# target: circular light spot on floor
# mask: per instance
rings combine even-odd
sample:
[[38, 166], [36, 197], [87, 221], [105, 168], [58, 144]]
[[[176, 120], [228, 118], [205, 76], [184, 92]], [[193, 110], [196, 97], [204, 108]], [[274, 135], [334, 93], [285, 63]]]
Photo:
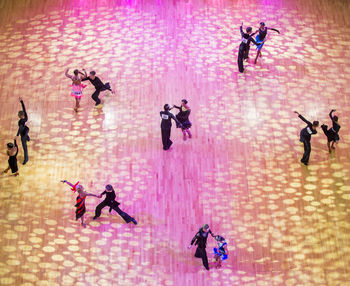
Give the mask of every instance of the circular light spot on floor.
[[55, 251], [55, 248], [51, 246], [45, 246], [44, 248], [43, 246], [43, 251], [46, 252], [50, 253]]

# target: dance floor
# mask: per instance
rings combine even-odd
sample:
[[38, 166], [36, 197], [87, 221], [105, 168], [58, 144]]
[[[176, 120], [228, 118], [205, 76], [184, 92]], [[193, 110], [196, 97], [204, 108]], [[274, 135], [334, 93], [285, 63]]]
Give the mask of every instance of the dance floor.
[[[19, 96], [23, 98], [29, 117], [30, 139], [28, 165], [19, 164], [19, 176], [0, 175], [0, 285], [164, 285], [171, 286], [229, 285], [350, 285], [350, 137], [349, 133], [350, 57], [350, 3], [343, 0], [173, 0], [85, 0], [2, 0], [0, 4], [0, 111], [1, 162], [3, 170], [7, 167], [6, 143], [12, 141], [17, 131], [17, 113], [20, 109]], [[139, 221], [138, 225], [125, 224], [121, 217], [105, 208], [99, 220], [92, 220], [96, 206], [102, 200], [92, 197], [87, 198], [86, 229], [75, 220], [75, 195], [68, 186], [60, 183], [62, 179], [81, 183], [88, 192], [100, 194], [106, 184], [113, 184], [121, 208]], [[322, 129], [312, 140], [312, 151], [309, 167], [300, 164], [303, 148], [298, 140], [299, 132], [305, 125], [292, 111], [297, 110], [307, 118], [331, 125], [328, 113], [332, 108], [337, 109], [341, 125], [339, 146], [329, 155]], [[195, 247], [186, 249], [193, 236], [204, 223], [208, 223], [214, 233], [224, 236], [228, 243], [229, 257], [220, 269], [205, 270], [200, 259], [194, 258]], [[193, 138], [183, 142], [181, 130], [172, 128], [173, 151], [162, 151], [159, 113], [165, 103], [180, 105], [182, 98], [187, 99], [192, 110], [191, 117]], [[100, 78], [114, 87], [117, 94], [102, 93], [103, 107], [95, 108], [91, 95], [94, 90], [90, 83], [85, 90], [79, 113], [73, 112], [74, 98], [70, 96], [71, 81], [64, 76], [65, 68], [95, 70]], [[280, 36], [271, 30], [256, 66], [253, 62], [256, 52], [252, 45], [245, 74], [238, 73], [237, 56], [241, 39], [239, 28], [242, 21], [256, 30], [260, 21], [281, 31]], [[207, 251], [211, 263], [216, 242], [209, 236]], [[23, 150], [19, 147], [18, 162], [23, 162]]]

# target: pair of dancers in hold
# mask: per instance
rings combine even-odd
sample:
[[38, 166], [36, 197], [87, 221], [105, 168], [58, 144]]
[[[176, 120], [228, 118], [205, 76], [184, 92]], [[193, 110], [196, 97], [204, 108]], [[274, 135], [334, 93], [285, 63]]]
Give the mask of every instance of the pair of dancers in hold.
[[[301, 130], [300, 135], [300, 142], [302, 142], [304, 146], [304, 153], [301, 161], [304, 165], [308, 165], [311, 152], [311, 136], [317, 134], [317, 129], [319, 125], [319, 121], [313, 121], [312, 123], [306, 119], [299, 113], [295, 111], [299, 118], [307, 124], [307, 126]], [[320, 125], [323, 131], [327, 138], [327, 146], [330, 154], [334, 148], [335, 150], [335, 144], [339, 143], [340, 138], [338, 133], [341, 127], [338, 121], [338, 116], [332, 114], [337, 110], [333, 109], [329, 112], [329, 116], [332, 122], [332, 127], [328, 129], [328, 126], [324, 124]]]
[[109, 206], [109, 212], [114, 210], [123, 218], [126, 223], [133, 222], [136, 226], [137, 221], [119, 208], [120, 203], [115, 200], [116, 196], [115, 192], [113, 188], [110, 184], [106, 185], [105, 191], [98, 195], [93, 194], [85, 191], [83, 186], [79, 184], [79, 182], [73, 185], [73, 184], [65, 180], [60, 181], [67, 184], [72, 187], [71, 191], [79, 193], [76, 199], [76, 220], [81, 219], [81, 223], [83, 227], [87, 227], [84, 221], [84, 215], [86, 211], [85, 202], [86, 197], [91, 196], [98, 198], [102, 198], [103, 195], [105, 195], [105, 199], [96, 207], [95, 213], [94, 220], [98, 218], [101, 214], [102, 209], [107, 206]]
[[[185, 142], [188, 138], [192, 138], [192, 134], [190, 130], [192, 124], [189, 120], [189, 116], [191, 112], [191, 110], [186, 99], [183, 99], [180, 106], [173, 105], [171, 108], [169, 104], [164, 104], [164, 111], [160, 111], [160, 116], [162, 120], [161, 123], [161, 132], [162, 136], [163, 150], [169, 150], [173, 142], [170, 139], [172, 123], [171, 120], [175, 120], [177, 128], [181, 128], [183, 135], [183, 139]], [[179, 110], [178, 114], [175, 116], [169, 111], [174, 108]]]
[[[243, 31], [243, 21], [240, 27], [240, 32], [242, 37], [242, 41], [239, 47], [238, 58], [237, 63], [238, 61], [238, 64], [239, 72], [243, 73], [244, 71], [243, 61], [249, 59], [250, 43], [253, 42], [257, 47], [257, 53], [254, 62], [256, 64], [259, 57], [263, 56], [262, 55], [261, 51], [263, 46], [267, 39], [267, 34], [268, 30], [272, 30], [275, 31], [280, 34], [279, 30], [272, 28], [266, 26], [264, 22], [260, 22], [260, 28], [253, 33], [252, 31], [252, 27], [248, 27], [246, 28], [246, 32]], [[258, 34], [254, 40], [253, 36], [256, 34]]]
[[88, 77], [86, 70], [82, 68], [83, 72], [79, 71], [78, 69], [74, 70], [73, 75], [68, 74], [69, 69], [67, 69], [64, 75], [72, 80], [72, 87], [71, 96], [74, 96], [76, 103], [74, 109], [77, 112], [80, 106], [80, 102], [83, 95], [83, 89], [87, 86], [82, 84], [82, 81], [89, 81], [95, 87], [95, 91], [91, 97], [95, 102], [95, 106], [101, 105], [101, 100], [99, 99], [99, 95], [101, 91], [109, 90], [113, 95], [114, 91], [111, 88], [108, 82], [104, 84], [100, 79], [100, 78], [96, 76], [96, 71], [91, 71]]
[[28, 156], [27, 141], [30, 141], [30, 138], [28, 134], [30, 129], [26, 125], [27, 120], [28, 122], [28, 117], [23, 100], [19, 98], [22, 108], [22, 110], [18, 111], [18, 119], [19, 117], [18, 126], [18, 131], [13, 143], [11, 142], [7, 143], [7, 154], [9, 157], [8, 162], [8, 166], [3, 172], [5, 175], [11, 168], [11, 171], [14, 176], [18, 176], [19, 174], [17, 161], [18, 147], [17, 142], [20, 136], [24, 154], [24, 158], [23, 165], [25, 165], [28, 161]]
[[207, 256], [206, 249], [207, 239], [209, 234], [217, 240], [218, 247], [213, 249], [214, 253], [214, 261], [213, 266], [219, 269], [222, 265], [222, 262], [228, 258], [228, 253], [227, 244], [224, 237], [218, 235], [214, 235], [210, 229], [208, 224], [205, 224], [201, 227], [193, 238], [188, 248], [190, 249], [194, 243], [197, 247], [195, 254], [195, 258], [201, 258], [204, 267], [208, 270], [210, 270]]

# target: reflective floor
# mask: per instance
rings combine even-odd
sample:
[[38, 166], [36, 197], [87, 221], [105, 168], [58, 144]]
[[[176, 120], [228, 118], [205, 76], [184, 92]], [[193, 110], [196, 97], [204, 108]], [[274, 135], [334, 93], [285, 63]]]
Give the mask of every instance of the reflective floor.
[[[17, 131], [17, 113], [20, 109], [19, 96], [23, 98], [29, 117], [29, 161], [24, 167], [22, 147], [18, 156], [20, 176], [0, 175], [0, 285], [172, 285], [176, 286], [223, 285], [345, 285], [350, 282], [350, 190], [349, 99], [350, 63], [349, 4], [345, 1], [288, 0], [240, 1], [151, 1], [39, 0], [35, 1], [3, 0], [0, 5], [0, 126], [2, 169], [7, 167], [6, 143], [12, 141]], [[138, 225], [126, 224], [118, 214], [105, 208], [101, 217], [93, 222], [94, 209], [102, 200], [91, 196], [86, 199], [86, 229], [75, 218], [75, 194], [59, 181], [63, 179], [81, 183], [89, 193], [100, 194], [107, 183], [114, 186], [121, 209], [138, 219]], [[341, 123], [340, 142], [330, 155], [321, 128], [313, 140], [309, 167], [299, 164], [304, 149], [298, 140], [299, 132], [305, 125], [292, 111], [297, 110], [307, 118], [331, 125], [328, 113], [334, 107]], [[214, 233], [226, 237], [229, 256], [220, 269], [212, 267], [208, 273], [194, 254], [195, 248], [186, 248], [203, 223], [208, 223]], [[179, 105], [184, 97], [190, 106], [193, 138], [183, 141], [181, 132], [174, 124], [172, 129], [173, 151], [162, 151], [159, 113], [165, 103]], [[71, 81], [63, 75], [66, 68], [94, 70], [104, 82], [110, 82], [116, 93], [102, 92], [103, 106], [95, 107], [90, 95], [95, 91], [91, 83], [86, 86], [78, 113], [73, 112], [74, 98], [70, 95]], [[252, 46], [244, 75], [238, 72], [237, 55], [241, 39], [239, 28], [242, 21], [256, 30], [262, 20], [269, 27], [279, 29], [281, 34], [270, 31], [258, 62], [254, 64], [256, 49]], [[214, 239], [209, 236], [207, 248], [209, 262], [213, 262]]]

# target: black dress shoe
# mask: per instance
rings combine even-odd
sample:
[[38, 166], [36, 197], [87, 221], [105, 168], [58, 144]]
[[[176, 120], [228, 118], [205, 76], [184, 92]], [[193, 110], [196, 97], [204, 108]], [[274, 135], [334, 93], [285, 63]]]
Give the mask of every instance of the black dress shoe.
[[137, 221], [134, 219], [132, 219], [132, 222], [136, 225], [137, 225]]

